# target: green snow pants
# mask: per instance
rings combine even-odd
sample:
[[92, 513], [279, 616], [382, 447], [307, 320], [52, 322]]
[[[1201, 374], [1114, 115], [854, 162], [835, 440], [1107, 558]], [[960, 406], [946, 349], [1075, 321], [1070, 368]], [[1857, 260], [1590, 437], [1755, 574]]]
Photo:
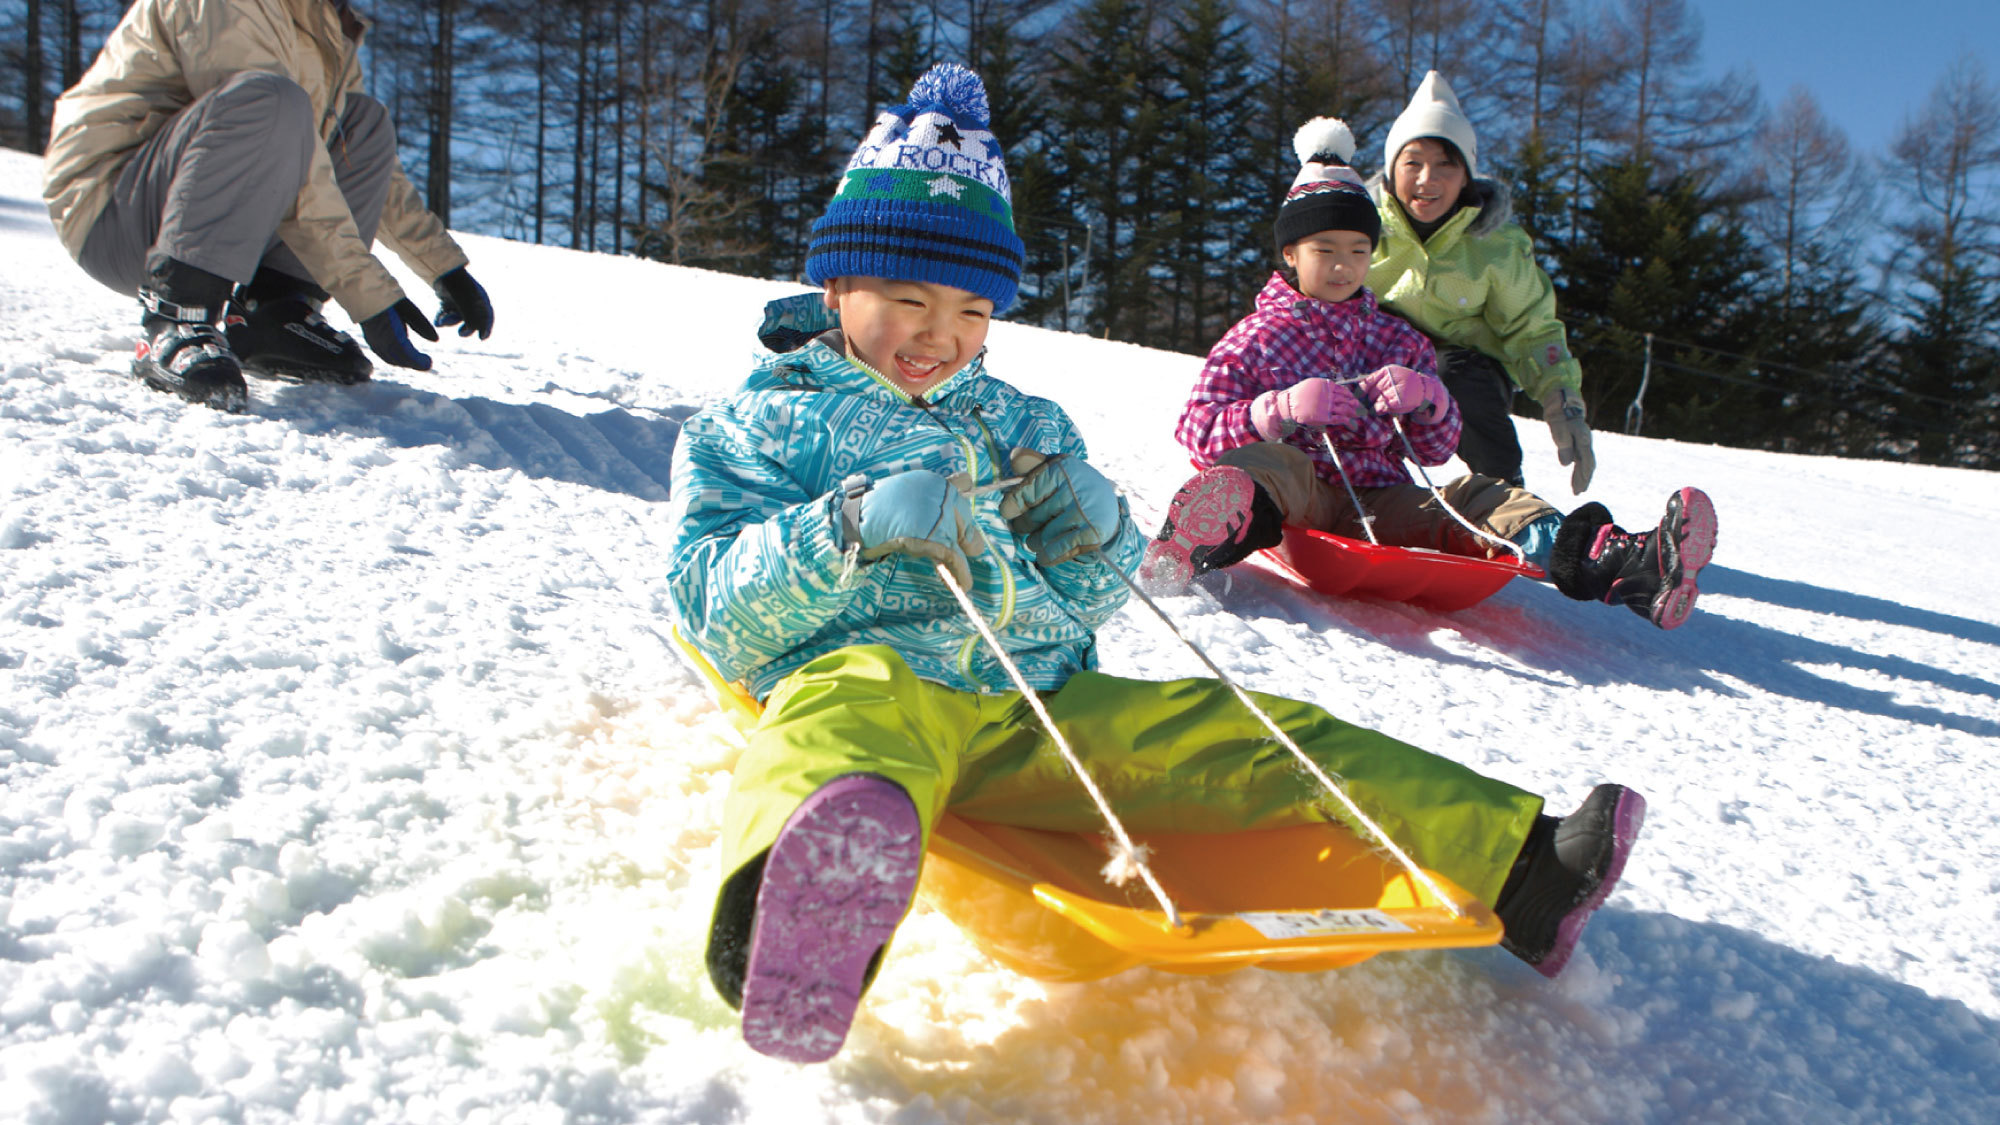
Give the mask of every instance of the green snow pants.
[[[872, 773], [894, 782], [910, 794], [927, 834], [943, 811], [997, 824], [1065, 831], [1098, 831], [1104, 821], [1019, 692], [981, 695], [918, 679], [891, 647], [871, 645], [833, 651], [800, 668], [774, 689], [735, 769], [723, 828], [725, 877], [769, 848], [792, 811], [823, 784], [847, 774]], [[1335, 803], [1224, 684], [1208, 678], [1154, 683], [1082, 671], [1042, 700], [1126, 827], [1136, 832], [1220, 833], [1327, 821]], [[1344, 723], [1317, 706], [1274, 696], [1254, 697], [1314, 761], [1345, 782], [1350, 797], [1420, 862], [1489, 904], [1496, 898], [1543, 804], [1542, 798], [1368, 729]]]

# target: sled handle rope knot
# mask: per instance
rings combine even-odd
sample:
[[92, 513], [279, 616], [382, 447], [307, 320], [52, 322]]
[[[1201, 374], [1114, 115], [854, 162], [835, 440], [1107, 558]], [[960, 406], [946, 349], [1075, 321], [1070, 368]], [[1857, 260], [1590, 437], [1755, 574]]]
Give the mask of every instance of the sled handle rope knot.
[[944, 563], [935, 563], [934, 569], [1043, 725], [1070, 769], [1077, 777], [1110, 829], [1115, 845], [1111, 859], [1103, 870], [1107, 880], [1121, 884], [1137, 873], [1160, 905], [1169, 931], [1183, 929], [1180, 913], [1146, 861], [1143, 848], [1136, 844], [1085, 767], [1058, 728], [1038, 694], [1032, 688], [959, 583]]

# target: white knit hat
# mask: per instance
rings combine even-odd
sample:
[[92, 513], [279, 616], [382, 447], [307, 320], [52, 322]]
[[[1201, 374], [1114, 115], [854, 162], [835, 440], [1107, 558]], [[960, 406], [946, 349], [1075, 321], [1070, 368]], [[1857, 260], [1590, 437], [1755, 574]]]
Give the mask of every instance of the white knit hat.
[[1454, 91], [1444, 77], [1435, 70], [1428, 72], [1406, 108], [1391, 126], [1385, 141], [1384, 172], [1392, 180], [1394, 162], [1404, 147], [1412, 141], [1429, 137], [1444, 139], [1456, 147], [1463, 156], [1469, 179], [1477, 176], [1476, 138], [1472, 125], [1463, 112]]

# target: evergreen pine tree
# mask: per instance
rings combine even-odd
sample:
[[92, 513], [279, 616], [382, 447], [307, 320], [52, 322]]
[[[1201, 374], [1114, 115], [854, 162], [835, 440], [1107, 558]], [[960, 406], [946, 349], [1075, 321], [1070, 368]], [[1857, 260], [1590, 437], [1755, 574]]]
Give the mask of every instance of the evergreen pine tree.
[[[1378, 142], [1403, 106], [1408, 91], [1377, 49], [1368, 4], [1363, 0], [1308, 0], [1273, 5], [1265, 20], [1264, 38], [1272, 61], [1271, 76], [1264, 86], [1267, 127], [1256, 132], [1259, 156], [1276, 185], [1288, 185], [1300, 168], [1291, 142], [1298, 127], [1314, 116], [1335, 116], [1347, 121], [1357, 140], [1356, 164], [1366, 168], [1379, 148], [1368, 143], [1371, 138]], [[1275, 209], [1275, 195], [1267, 203]]]
[[1877, 446], [1879, 404], [1866, 371], [1880, 359], [1881, 327], [1855, 267], [1860, 216], [1869, 208], [1870, 189], [1861, 176], [1844, 135], [1826, 120], [1809, 94], [1796, 88], [1762, 127], [1752, 150], [1759, 197], [1748, 209], [1750, 224], [1770, 265], [1766, 287], [1768, 319], [1756, 337], [1760, 376], [1776, 386], [1779, 397], [1757, 444], [1766, 448], [1819, 453], [1866, 454]]
[[1648, 333], [1654, 334], [1652, 372], [1642, 406], [1645, 434], [1737, 444], [1756, 432], [1755, 416], [1771, 407], [1750, 376], [1750, 352], [1760, 310], [1757, 282], [1761, 265], [1737, 216], [1707, 190], [1709, 176], [1690, 170], [1662, 176], [1650, 158], [1638, 153], [1599, 167], [1590, 175], [1591, 199], [1578, 209], [1579, 241], [1559, 253], [1558, 283], [1574, 350], [1586, 374], [1585, 390], [1600, 428], [1618, 423], [1640, 389]]
[[1139, 175], [1157, 179], [1166, 187], [1153, 230], [1162, 243], [1157, 271], [1161, 304], [1149, 343], [1186, 352], [1203, 353], [1247, 309], [1254, 280], [1269, 257], [1267, 224], [1256, 220], [1269, 208], [1277, 187], [1256, 162], [1256, 153], [1241, 142], [1253, 132], [1258, 109], [1249, 51], [1227, 0], [1185, 0], [1174, 13], [1161, 52], [1163, 74], [1171, 88], [1157, 150], [1140, 161]]
[[1054, 166], [1055, 139], [1050, 129], [1049, 100], [1043, 86], [1040, 43], [1029, 34], [1026, 18], [1005, 18], [1005, 12], [984, 23], [971, 57], [973, 69], [981, 74], [989, 94], [994, 135], [1002, 142], [1011, 185], [1015, 226], [1025, 250], [1022, 283], [1010, 319], [1065, 328], [1066, 296], [1071, 290], [1073, 258], [1081, 252], [1081, 242], [1070, 245], [1075, 224], [1068, 218]]
[[1924, 112], [1905, 127], [1892, 146], [1895, 160], [1890, 179], [1905, 185], [1912, 203], [1908, 214], [1893, 227], [1902, 241], [1898, 272], [1903, 282], [1901, 310], [1909, 322], [1896, 344], [1896, 377], [1902, 392], [1891, 407], [1914, 431], [1913, 456], [1928, 463], [1992, 467], [2000, 464], [2000, 252], [2000, 97], [1977, 64], [1968, 59], [1958, 64], [1938, 83]]
[[1540, 129], [1530, 132], [1511, 162], [1513, 218], [1529, 235], [1545, 267], [1554, 264], [1554, 248], [1568, 227], [1568, 210], [1572, 203], [1572, 196], [1565, 186], [1567, 176], [1560, 151]]
[[1050, 81], [1056, 104], [1054, 122], [1059, 139], [1057, 171], [1067, 187], [1069, 211], [1090, 226], [1085, 243], [1092, 247], [1082, 264], [1085, 279], [1077, 306], [1083, 310], [1083, 329], [1121, 339], [1135, 339], [1148, 320], [1151, 256], [1159, 247], [1143, 230], [1157, 217], [1146, 209], [1158, 188], [1144, 183], [1138, 167], [1142, 156], [1154, 147], [1160, 112], [1149, 8], [1136, 0], [1090, 0], [1068, 20]]

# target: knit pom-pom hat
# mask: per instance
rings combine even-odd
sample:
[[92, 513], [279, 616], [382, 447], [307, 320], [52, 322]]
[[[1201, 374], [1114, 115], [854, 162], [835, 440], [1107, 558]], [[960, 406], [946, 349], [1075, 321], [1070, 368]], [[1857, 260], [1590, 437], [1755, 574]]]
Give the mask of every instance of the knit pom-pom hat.
[[1441, 74], [1431, 70], [1413, 95], [1408, 105], [1392, 125], [1385, 140], [1384, 159], [1385, 176], [1393, 183], [1395, 161], [1405, 146], [1412, 141], [1427, 138], [1438, 138], [1449, 142], [1463, 158], [1468, 180], [1477, 177], [1477, 150], [1476, 135], [1451, 86]]
[[973, 71], [954, 63], [933, 66], [911, 87], [906, 104], [885, 109], [853, 155], [824, 215], [811, 227], [805, 274], [814, 285], [839, 277], [860, 276], [949, 285], [992, 300], [997, 315], [1014, 303], [1025, 250], [1013, 227], [1009, 182], [1000, 145], [991, 132], [989, 103], [983, 83]]
[[1316, 117], [1301, 126], [1294, 136], [1294, 149], [1302, 166], [1281, 205], [1273, 228], [1278, 250], [1327, 229], [1363, 232], [1373, 244], [1380, 240], [1380, 216], [1361, 179], [1350, 165], [1355, 143], [1349, 127], [1338, 118]]

